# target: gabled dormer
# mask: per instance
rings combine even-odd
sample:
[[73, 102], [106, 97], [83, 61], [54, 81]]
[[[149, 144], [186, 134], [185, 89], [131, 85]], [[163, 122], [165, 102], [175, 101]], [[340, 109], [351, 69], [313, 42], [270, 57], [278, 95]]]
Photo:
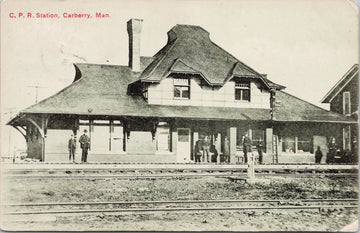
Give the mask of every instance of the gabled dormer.
[[129, 85], [130, 93], [141, 95], [147, 100], [148, 104], [171, 105], [208, 106], [261, 108], [270, 108], [270, 89], [283, 89], [284, 87], [271, 82], [264, 76], [243, 63], [211, 41], [208, 32], [199, 26], [185, 25], [175, 25], [168, 33], [168, 42], [158, 53], [153, 56], [154, 60], [145, 69], [140, 75], [138, 81]]

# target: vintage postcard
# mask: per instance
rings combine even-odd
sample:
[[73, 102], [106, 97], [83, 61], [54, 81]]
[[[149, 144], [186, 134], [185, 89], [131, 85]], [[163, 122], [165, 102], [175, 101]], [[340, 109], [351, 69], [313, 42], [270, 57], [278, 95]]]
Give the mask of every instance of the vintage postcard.
[[290, 231], [357, 231], [359, 183], [358, 170], [359, 56], [359, 7], [355, 1], [343, 0], [70, 0], [2, 0], [1, 8], [1, 231]]

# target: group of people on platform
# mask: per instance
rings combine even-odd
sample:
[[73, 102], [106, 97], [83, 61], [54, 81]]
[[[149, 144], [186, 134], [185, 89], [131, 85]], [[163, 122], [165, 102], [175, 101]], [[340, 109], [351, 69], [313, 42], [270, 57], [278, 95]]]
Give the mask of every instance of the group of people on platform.
[[[82, 150], [82, 154], [81, 161], [82, 163], [86, 163], [87, 161], [88, 150], [90, 149], [90, 138], [87, 134], [88, 131], [85, 128], [83, 135], [82, 134], [79, 140], [80, 146]], [[76, 138], [73, 133], [72, 135], [71, 133], [71, 137], [68, 142], [69, 157], [69, 161], [74, 163], [75, 161], [76, 143]]]
[[[217, 158], [220, 149], [215, 147], [211, 142], [208, 136], [205, 136], [204, 139], [200, 139], [196, 141], [194, 151], [195, 163], [203, 162], [212, 163], [211, 152], [213, 157]], [[328, 145], [328, 152], [326, 158], [326, 163], [332, 163], [336, 162], [336, 157], [341, 152], [340, 147], [336, 143], [336, 139], [332, 136]], [[80, 146], [82, 150], [81, 162], [86, 164], [87, 160], [88, 151], [90, 148], [90, 138], [87, 134], [88, 131], [85, 129], [79, 140]], [[244, 156], [244, 162], [247, 163], [249, 153], [252, 153], [252, 141], [247, 132], [242, 139], [243, 150]], [[76, 141], [76, 137], [73, 133], [68, 142], [69, 157], [69, 161], [75, 162]], [[344, 153], [344, 162], [350, 162], [351, 158], [346, 158], [351, 156], [353, 157], [358, 154], [357, 138], [353, 137], [351, 144], [351, 150], [348, 154]], [[226, 163], [230, 163], [230, 144], [229, 139], [226, 135], [224, 138], [223, 150], [224, 162]], [[259, 138], [256, 146], [259, 158], [259, 164], [263, 163], [263, 156], [264, 144], [263, 140]], [[315, 155], [315, 163], [320, 164], [323, 156], [320, 146], [318, 146]]]
[[[353, 162], [357, 162], [358, 147], [357, 138], [353, 136], [351, 143], [351, 151], [342, 151], [336, 143], [336, 139], [334, 137], [330, 137], [330, 140], [327, 146], [328, 148], [328, 152], [326, 158], [326, 163], [333, 163], [337, 162], [344, 163]], [[202, 140], [197, 140], [195, 147], [195, 162], [210, 162], [209, 157], [210, 152], [213, 152], [214, 157], [218, 157], [218, 152], [214, 146], [210, 143], [208, 135]], [[248, 163], [248, 159], [249, 153], [252, 153], [252, 140], [246, 132], [242, 139], [243, 150], [244, 158], [244, 163]], [[225, 163], [230, 163], [230, 149], [229, 140], [227, 136], [225, 136], [224, 141], [223, 154]], [[260, 138], [259, 138], [256, 146], [259, 158], [259, 164], [263, 164], [263, 159], [264, 141]], [[320, 145], [315, 152], [315, 163], [320, 164], [323, 156]]]
[[[328, 144], [328, 152], [326, 158], [326, 163], [333, 163], [337, 162], [342, 163], [348, 163], [357, 162], [358, 158], [358, 145], [357, 138], [358, 137], [354, 136], [351, 141], [351, 147], [350, 151], [348, 150], [341, 150], [341, 148], [337, 145], [336, 141], [337, 140], [333, 137], [330, 138], [330, 142]], [[315, 163], [321, 163], [322, 153], [319, 145], [315, 154]]]
[[[219, 153], [215, 146], [211, 144], [211, 143], [208, 136], [205, 136], [203, 140], [200, 139], [196, 141], [194, 150], [195, 160], [196, 163], [201, 162], [211, 162], [211, 158], [209, 158], [210, 154], [210, 152], [212, 152], [214, 157], [216, 158], [219, 154]], [[243, 150], [244, 154], [244, 162], [247, 163], [248, 161], [248, 157], [249, 153], [252, 153], [252, 141], [247, 132], [245, 134], [242, 139]], [[224, 139], [224, 145], [223, 149], [224, 161], [226, 163], [230, 163], [230, 145], [229, 140], [227, 136], [225, 136]], [[256, 146], [258, 152], [259, 158], [259, 164], [261, 164], [263, 160], [263, 156], [264, 144], [263, 140], [260, 137]]]

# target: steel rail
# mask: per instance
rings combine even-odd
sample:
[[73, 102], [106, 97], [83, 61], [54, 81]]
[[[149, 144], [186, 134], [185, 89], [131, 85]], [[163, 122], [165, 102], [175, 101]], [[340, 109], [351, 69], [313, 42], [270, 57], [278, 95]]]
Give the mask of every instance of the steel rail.
[[218, 173], [216, 174], [173, 174], [151, 175], [140, 175], [142, 174], [136, 175], [110, 175], [106, 174], [92, 175], [74, 174], [52, 175], [30, 175], [26, 174], [16, 175], [9, 175], [5, 174], [3, 175], [4, 177], [15, 178], [75, 178], [77, 179], [100, 178], [104, 179], [109, 178], [167, 178], [188, 177], [196, 177], [217, 176], [229, 176], [229, 174], [224, 174]]
[[[7, 171], [32, 170], [38, 170], [38, 171], [50, 169], [54, 171], [75, 169], [80, 170], [124, 170], [210, 170], [214, 171], [218, 170], [238, 170], [247, 169], [248, 165], [246, 164], [179, 164], [143, 163], [139, 164], [133, 163], [118, 163], [106, 164], [102, 163], [80, 164], [69, 164], [62, 163], [58, 164], [8, 164], [3, 169]], [[315, 170], [358, 170], [360, 166], [352, 164], [257, 164], [253, 166], [258, 171], [267, 170]]]
[[53, 206], [60, 205], [58, 206], [73, 205], [128, 205], [145, 204], [143, 205], [150, 204], [197, 204], [202, 203], [200, 204], [215, 203], [273, 203], [290, 202], [290, 201], [298, 203], [314, 202], [347, 202], [358, 201], [358, 199], [313, 199], [291, 200], [276, 199], [272, 200], [186, 200], [164, 201], [138, 201], [106, 202], [80, 202], [50, 203], [5, 203], [1, 205], [6, 206]]
[[340, 208], [358, 208], [358, 205], [334, 206], [288, 206], [266, 207], [254, 207], [250, 206], [244, 207], [212, 207], [190, 208], [150, 208], [142, 209], [144, 208], [138, 209], [107, 209], [85, 210], [72, 210], [50, 211], [24, 212], [13, 212], [3, 213], [3, 215], [30, 215], [53, 214], [67, 214], [90, 213], [98, 213], [131, 212], [162, 212], [185, 211], [219, 211], [224, 210], [222, 211], [237, 210], [308, 210], [312, 209], [315, 210]]
[[202, 204], [211, 203], [247, 203], [251, 202], [258, 203], [260, 202], [265, 203], [273, 203], [280, 202], [280, 200], [179, 200], [175, 201], [143, 201], [121, 202], [80, 202], [58, 203], [7, 203], [2, 205], [5, 206], [45, 206], [66, 205], [130, 205], [145, 204], [143, 205], [150, 204], [185, 204], [204, 203]]
[[[222, 177], [226, 178], [230, 176], [234, 176], [239, 175], [240, 180], [242, 178], [246, 179], [246, 172], [238, 174], [230, 173], [222, 173], [197, 174], [174, 174], [152, 175], [110, 175], [106, 174], [106, 175], [101, 174], [97, 175], [72, 174], [54, 175], [46, 175], [38, 174], [40, 175], [19, 174], [15, 175], [9, 174], [3, 174], [3, 177], [7, 178], [20, 179], [43, 179], [47, 178], [58, 179], [108, 179], [112, 178], [123, 179], [129, 179], [134, 178], [139, 179], [144, 178], [142, 179], [157, 178], [177, 178], [182, 177], [180, 178], [203, 177]], [[256, 176], [262, 176], [260, 177], [269, 176], [278, 176], [295, 177], [328, 176], [358, 176], [358, 173], [256, 173]]]

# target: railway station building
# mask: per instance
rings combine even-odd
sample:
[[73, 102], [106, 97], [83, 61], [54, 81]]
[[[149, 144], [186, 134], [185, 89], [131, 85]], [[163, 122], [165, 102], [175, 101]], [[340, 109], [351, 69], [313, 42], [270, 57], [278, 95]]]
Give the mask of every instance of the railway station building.
[[[79, 138], [84, 129], [88, 129], [91, 140], [88, 162], [97, 162], [186, 163], [194, 161], [194, 146], [196, 141], [208, 135], [220, 156], [224, 150], [224, 137], [229, 137], [230, 161], [234, 163], [242, 160], [242, 139], [245, 132], [252, 138], [254, 151], [259, 140], [264, 140], [265, 162], [301, 161], [313, 161], [315, 147], [320, 146], [325, 156], [327, 149], [327, 143], [330, 137], [335, 137], [339, 143], [343, 141], [345, 129], [358, 123], [353, 118], [339, 113], [328, 111], [289, 94], [284, 91], [285, 87], [270, 81], [267, 75], [257, 72], [224, 50], [210, 39], [209, 32], [199, 26], [185, 25], [176, 25], [168, 33], [168, 43], [152, 57], [144, 57], [140, 55], [140, 37], [142, 26], [142, 20], [132, 18], [127, 24], [129, 39], [129, 64], [125, 66], [81, 63], [73, 65], [76, 72], [73, 83], [54, 95], [22, 111], [8, 123], [17, 129], [25, 137], [28, 156], [45, 162], [68, 161], [67, 141], [72, 133]], [[78, 142], [77, 157], [82, 153]]]

